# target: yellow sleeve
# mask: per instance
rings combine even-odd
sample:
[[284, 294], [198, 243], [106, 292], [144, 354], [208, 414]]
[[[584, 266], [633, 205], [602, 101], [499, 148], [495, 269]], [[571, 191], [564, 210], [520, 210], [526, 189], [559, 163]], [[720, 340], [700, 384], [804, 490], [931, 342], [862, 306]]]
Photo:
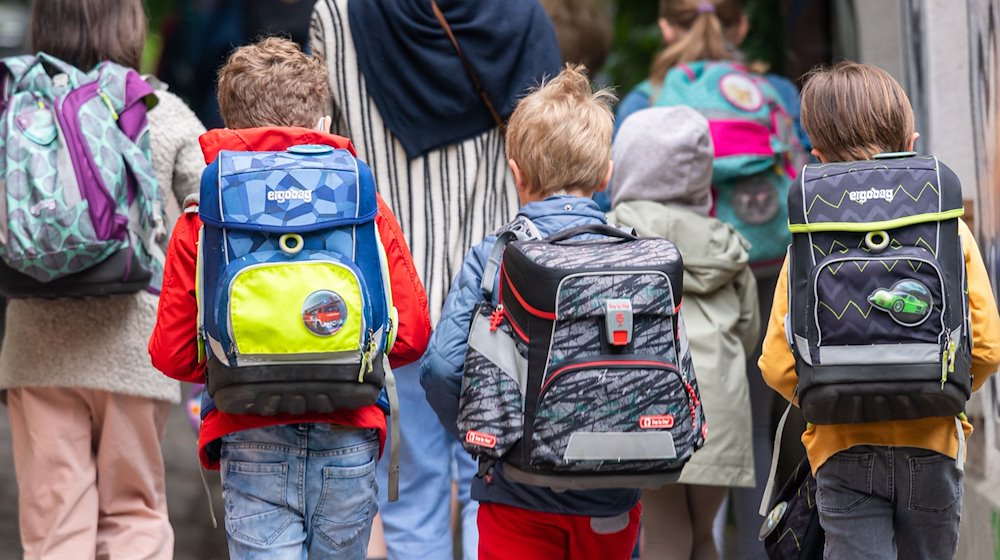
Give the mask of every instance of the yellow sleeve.
[[966, 263], [972, 336], [973, 344], [972, 359], [973, 391], [978, 390], [1000, 365], [1000, 317], [984, 263], [977, 244], [971, 232], [965, 223], [959, 219], [959, 230]]
[[785, 326], [785, 320], [788, 310], [788, 289], [787, 285], [788, 267], [787, 257], [781, 269], [775, 291], [771, 312], [762, 346], [762, 354], [758, 362], [761, 373], [766, 383], [773, 389], [778, 392], [787, 400], [791, 400], [797, 385], [797, 375], [795, 371], [795, 360], [787, 341]]

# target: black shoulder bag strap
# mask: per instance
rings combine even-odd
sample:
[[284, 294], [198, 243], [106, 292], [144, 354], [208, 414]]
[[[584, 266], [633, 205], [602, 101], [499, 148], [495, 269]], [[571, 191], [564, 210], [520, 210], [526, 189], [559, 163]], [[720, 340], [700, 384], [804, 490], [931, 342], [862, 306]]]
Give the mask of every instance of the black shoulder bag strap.
[[495, 109], [470, 62], [465, 58], [454, 34], [442, 11], [435, 0], [430, 0], [432, 10], [440, 25], [445, 32], [453, 46], [476, 90], [483, 101], [497, 127], [504, 127], [504, 122], [500, 115]]

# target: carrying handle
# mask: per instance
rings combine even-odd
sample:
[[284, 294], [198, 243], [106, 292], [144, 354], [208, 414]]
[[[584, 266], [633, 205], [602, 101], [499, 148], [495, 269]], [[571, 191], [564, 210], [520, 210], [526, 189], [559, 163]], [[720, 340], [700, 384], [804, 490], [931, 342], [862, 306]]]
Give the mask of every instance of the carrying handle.
[[572, 228], [562, 231], [545, 239], [546, 242], [555, 243], [560, 243], [582, 234], [598, 234], [621, 239], [627, 241], [637, 241], [639, 238], [635, 235], [616, 227], [605, 224], [592, 224]]
[[29, 76], [30, 70], [39, 65], [47, 65], [67, 76], [70, 89], [77, 87], [76, 75], [80, 70], [62, 60], [44, 52], [38, 52], [30, 63], [26, 65], [15, 86], [15, 89], [20, 88]]

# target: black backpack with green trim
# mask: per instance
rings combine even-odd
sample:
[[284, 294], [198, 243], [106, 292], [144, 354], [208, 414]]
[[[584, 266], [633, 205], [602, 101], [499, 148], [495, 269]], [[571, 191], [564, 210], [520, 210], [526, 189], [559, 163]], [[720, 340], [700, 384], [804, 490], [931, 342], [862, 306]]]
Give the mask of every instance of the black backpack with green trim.
[[971, 390], [971, 348], [965, 261], [958, 229], [963, 210], [961, 186], [956, 174], [935, 158], [906, 153], [879, 155], [875, 160], [806, 166], [789, 193], [789, 226], [794, 238], [789, 250], [789, 311], [785, 328], [796, 360], [799, 402], [806, 421], [817, 424], [854, 423], [957, 415], [963, 411]]

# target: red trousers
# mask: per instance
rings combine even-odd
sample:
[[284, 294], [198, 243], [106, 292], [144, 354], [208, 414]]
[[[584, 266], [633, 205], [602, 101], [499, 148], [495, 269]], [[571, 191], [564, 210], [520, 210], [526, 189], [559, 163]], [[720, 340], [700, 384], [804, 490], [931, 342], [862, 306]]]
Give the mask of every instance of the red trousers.
[[479, 542], [479, 560], [626, 560], [630, 558], [637, 538], [642, 505], [637, 505], [627, 513], [627, 519], [603, 518], [545, 513], [493, 503], [481, 503], [478, 514]]

